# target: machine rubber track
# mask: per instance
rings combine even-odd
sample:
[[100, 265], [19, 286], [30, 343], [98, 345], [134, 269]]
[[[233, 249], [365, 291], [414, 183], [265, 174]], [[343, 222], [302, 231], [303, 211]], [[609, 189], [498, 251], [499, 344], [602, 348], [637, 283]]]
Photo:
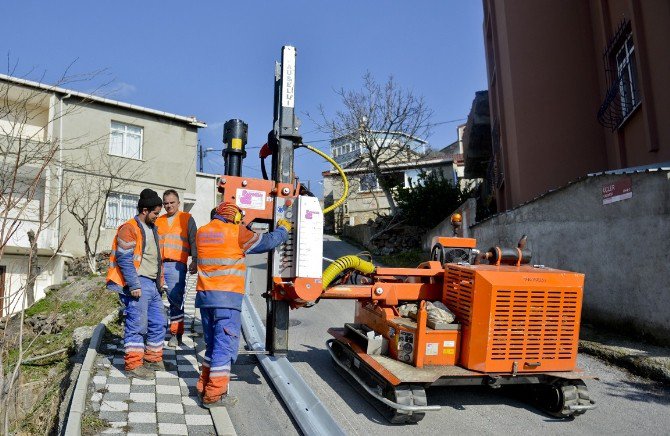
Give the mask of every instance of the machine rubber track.
[[568, 418], [577, 416], [582, 414], [594, 407], [594, 403], [591, 399], [587, 387], [583, 381], [579, 380], [558, 380], [553, 383], [537, 386], [535, 399], [539, 407], [552, 416], [559, 418]]
[[[390, 386], [387, 391], [386, 397], [391, 400], [399, 404], [409, 406], [423, 406], [427, 405], [427, 399], [425, 389], [419, 385], [400, 385], [395, 387]], [[424, 417], [426, 412], [412, 412], [410, 413], [388, 407], [386, 407], [386, 417], [391, 423], [396, 424], [419, 423]]]
[[[352, 370], [370, 386], [374, 386], [385, 398], [404, 406], [427, 406], [426, 392], [423, 386], [416, 384], [405, 384], [397, 386], [393, 386], [365, 371], [363, 365], [354, 365], [355, 354], [338, 342], [334, 341], [333, 349], [340, 360], [344, 362], [348, 368]], [[419, 422], [425, 417], [425, 412], [409, 412], [395, 409], [382, 403], [369, 395], [355, 380], [333, 361], [334, 369], [358, 392], [365, 398], [392, 424], [410, 424]]]

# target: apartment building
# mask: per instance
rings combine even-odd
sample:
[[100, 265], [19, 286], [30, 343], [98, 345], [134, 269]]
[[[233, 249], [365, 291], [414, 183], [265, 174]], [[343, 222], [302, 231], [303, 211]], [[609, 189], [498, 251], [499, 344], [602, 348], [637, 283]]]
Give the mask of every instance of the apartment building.
[[[325, 230], [340, 233], [345, 225], [350, 226], [364, 224], [380, 215], [388, 215], [391, 211], [390, 203], [380, 186], [379, 180], [372, 171], [364, 146], [356, 138], [342, 137], [331, 140], [331, 154], [336, 162], [342, 166], [349, 182], [349, 196], [342, 206], [331, 214], [325, 216]], [[438, 151], [430, 151], [426, 141], [401, 133], [387, 136], [384, 132], [371, 133], [379, 135], [378, 143], [381, 148], [388, 149], [389, 154], [398, 154], [394, 158], [385, 160], [383, 174], [393, 186], [408, 188], [419, 182], [419, 176], [422, 171], [429, 172], [437, 171], [456, 184], [459, 179], [459, 169], [462, 173], [461, 139]], [[325, 208], [339, 199], [343, 193], [343, 185], [339, 174], [334, 168], [323, 172], [323, 203]], [[394, 141], [403, 141], [402, 152], [398, 151]], [[380, 139], [389, 136], [388, 140]]]
[[[670, 161], [670, 124], [662, 122], [670, 118], [670, 61], [667, 44], [670, 39], [670, 3], [665, 0], [484, 0], [484, 37], [487, 61], [491, 133], [491, 157], [487, 171], [496, 196], [499, 211], [504, 211], [589, 173], [630, 167], [657, 166]], [[477, 140], [468, 145], [482, 149]]]
[[[27, 257], [30, 245], [27, 235], [29, 229], [38, 230], [35, 300], [39, 300], [47, 287], [62, 281], [65, 259], [84, 255], [85, 233], [88, 227], [89, 244], [96, 243], [98, 252], [109, 248], [117, 227], [135, 214], [140, 190], [150, 188], [160, 193], [167, 189], [175, 189], [180, 193], [183, 208], [189, 211], [196, 199], [196, 152], [198, 129], [207, 125], [193, 116], [183, 116], [130, 104], [68, 89], [0, 74], [0, 90], [4, 99], [0, 119], [0, 142], [14, 144], [33, 144], [38, 150], [50, 150], [47, 165], [41, 165], [38, 159], [20, 167], [20, 177], [29, 188], [30, 206], [8, 214], [5, 223], [14, 216], [18, 226], [0, 257], [0, 314], [9, 314], [21, 308], [23, 297], [17, 297], [25, 286], [28, 274]], [[0, 154], [7, 169], [11, 169], [12, 147], [4, 147]], [[90, 212], [82, 222], [73, 205]]]

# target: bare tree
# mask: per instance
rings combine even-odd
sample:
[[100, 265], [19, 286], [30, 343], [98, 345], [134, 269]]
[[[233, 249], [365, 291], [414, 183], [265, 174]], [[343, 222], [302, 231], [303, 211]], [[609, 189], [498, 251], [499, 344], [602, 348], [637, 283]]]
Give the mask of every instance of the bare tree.
[[[40, 258], [46, 264], [52, 262], [60, 250], [67, 233], [59, 234], [57, 227], [63, 209], [61, 204], [68, 187], [62, 176], [66, 163], [63, 158], [63, 150], [86, 147], [80, 138], [72, 138], [67, 143], [53, 126], [78, 107], [63, 105], [60, 87], [77, 82], [89, 82], [96, 78], [100, 72], [77, 75], [69, 75], [69, 69], [52, 85], [44, 85], [40, 82], [29, 82], [22, 79], [0, 80], [0, 261], [8, 246], [25, 248], [26, 277], [18, 281], [10, 279], [5, 285], [5, 294], [2, 298], [3, 313], [18, 309], [19, 332], [13, 332], [11, 337], [7, 336], [10, 316], [0, 312], [0, 321], [5, 323], [0, 344], [0, 419], [3, 423], [3, 433], [8, 434], [10, 429], [9, 414], [11, 396], [19, 380], [21, 365], [40, 333], [30, 341], [24, 341], [23, 322], [26, 310], [35, 300], [35, 284], [38, 273], [38, 249], [47, 247], [52, 255]], [[18, 351], [11, 366], [6, 365], [10, 349]], [[9, 66], [10, 75], [15, 77], [16, 65]], [[80, 105], [89, 103], [84, 100]]]
[[423, 97], [399, 86], [391, 75], [385, 84], [378, 83], [370, 73], [363, 75], [363, 87], [359, 90], [336, 90], [343, 106], [333, 117], [329, 116], [323, 106], [319, 106], [319, 115], [315, 118], [310, 116], [319, 130], [331, 136], [332, 140], [341, 140], [353, 144], [360, 152], [360, 156], [355, 165], [359, 168], [366, 168], [376, 179], [391, 208], [391, 213], [395, 215], [397, 208], [391, 191], [397, 184], [389, 175], [389, 170], [392, 165], [401, 162], [415, 161], [422, 156], [421, 138], [426, 138], [430, 133], [432, 110], [427, 106]]
[[[3, 299], [3, 308], [20, 308], [20, 318], [22, 323], [25, 308], [35, 300], [34, 286], [37, 275], [37, 255], [40, 242], [50, 245], [55, 254], [62, 241], [55, 241], [55, 233], [49, 233], [60, 214], [59, 204], [63, 189], [56, 189], [58, 174], [57, 167], [62, 164], [59, 160], [59, 152], [62, 142], [50, 134], [49, 127], [64, 114], [57, 110], [51, 93], [2, 81], [0, 85], [0, 260], [9, 245], [26, 247], [27, 251], [26, 260], [28, 273], [25, 280], [13, 287], [10, 281]], [[8, 397], [19, 377], [21, 362], [29, 347], [23, 345], [23, 331], [21, 326], [19, 337], [8, 342], [4, 328], [0, 351], [0, 410], [8, 411]], [[7, 357], [9, 342], [18, 346], [18, 358], [9, 374], [5, 375], [3, 362]], [[9, 430], [9, 416], [6, 412], [2, 423], [6, 435]], [[8, 315], [4, 320], [6, 326], [9, 321]]]
[[84, 163], [80, 168], [68, 170], [69, 187], [65, 196], [65, 205], [68, 211], [74, 218], [79, 225], [84, 241], [84, 248], [90, 270], [94, 275], [98, 273], [97, 257], [100, 248], [99, 244], [106, 211], [106, 207], [110, 194], [118, 190], [122, 185], [136, 176], [139, 171], [141, 162], [122, 159], [112, 156], [104, 148], [108, 145], [105, 143], [92, 145], [87, 148]]

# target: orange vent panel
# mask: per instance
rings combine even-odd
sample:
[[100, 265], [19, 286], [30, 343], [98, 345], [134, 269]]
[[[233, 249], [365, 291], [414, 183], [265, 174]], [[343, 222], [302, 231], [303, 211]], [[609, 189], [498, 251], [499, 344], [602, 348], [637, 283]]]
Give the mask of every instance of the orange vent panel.
[[583, 275], [551, 269], [537, 269], [529, 266], [447, 265], [443, 296], [443, 302], [455, 314], [462, 325], [460, 364], [468, 369], [486, 372], [537, 372], [574, 370], [576, 361], [582, 298]]
[[460, 323], [464, 326], [470, 325], [470, 319], [472, 307], [472, 301], [474, 278], [474, 272], [462, 269], [449, 268], [446, 272], [447, 277], [445, 281], [445, 286], [449, 290], [443, 294], [444, 304], [456, 315]]

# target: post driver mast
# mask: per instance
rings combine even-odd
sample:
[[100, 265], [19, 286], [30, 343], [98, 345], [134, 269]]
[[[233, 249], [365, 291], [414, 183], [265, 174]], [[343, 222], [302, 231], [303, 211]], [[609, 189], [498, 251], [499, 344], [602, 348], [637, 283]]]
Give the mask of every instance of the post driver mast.
[[[294, 171], [294, 149], [304, 145], [299, 132], [300, 121], [295, 115], [295, 84], [296, 50], [291, 46], [283, 46], [281, 62], [275, 63], [273, 129], [268, 135], [268, 141], [261, 149], [260, 155], [264, 179], [246, 178], [242, 176], [242, 161], [246, 156], [247, 124], [240, 120], [229, 120], [224, 127], [224, 148], [225, 175], [220, 178], [218, 189], [223, 195], [223, 200], [234, 203], [243, 210], [245, 224], [266, 223], [273, 229], [279, 219], [286, 219], [294, 224], [294, 229], [289, 234], [289, 240], [268, 254], [267, 285], [266, 351], [275, 355], [286, 355], [288, 347], [289, 309], [315, 300], [321, 292], [323, 216], [318, 200], [299, 183]], [[266, 172], [264, 158], [272, 157], [271, 173], [269, 177]], [[329, 159], [318, 151], [305, 146]]]

